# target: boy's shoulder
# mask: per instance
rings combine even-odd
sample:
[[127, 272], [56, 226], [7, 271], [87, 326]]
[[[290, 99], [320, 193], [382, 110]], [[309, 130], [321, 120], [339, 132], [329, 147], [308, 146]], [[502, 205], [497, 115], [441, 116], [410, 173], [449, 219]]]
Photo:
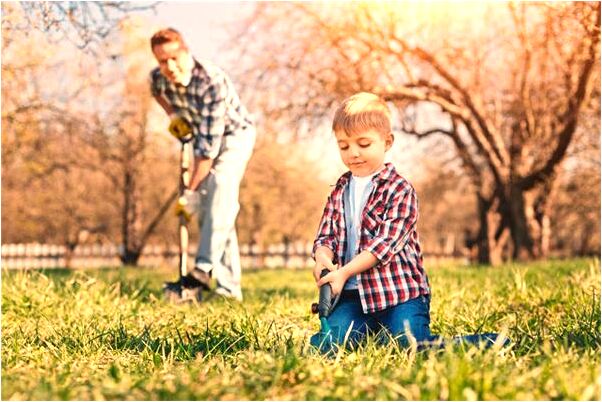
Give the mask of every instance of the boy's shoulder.
[[340, 176], [334, 186], [333, 192], [334, 191], [342, 188], [348, 184], [351, 178], [352, 173], [348, 170], [347, 172]]
[[414, 189], [410, 181], [400, 174], [399, 174], [395, 168], [392, 164], [387, 164], [385, 169], [381, 173], [380, 179], [384, 182], [388, 182], [391, 185], [397, 188], [405, 188], [409, 189], [414, 190]]
[[407, 179], [397, 172], [393, 165], [388, 162], [379, 175], [377, 183], [379, 190], [377, 193], [379, 197], [387, 202], [393, 202], [394, 199], [401, 200], [407, 196], [413, 194], [415, 197], [416, 192], [413, 186]]

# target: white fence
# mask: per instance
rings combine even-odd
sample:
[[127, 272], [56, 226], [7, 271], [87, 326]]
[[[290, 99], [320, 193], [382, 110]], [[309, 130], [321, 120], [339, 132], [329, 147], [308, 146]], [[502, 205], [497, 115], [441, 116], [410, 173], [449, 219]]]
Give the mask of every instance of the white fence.
[[[32, 243], [30, 244], [2, 244], [1, 249], [1, 255], [2, 269], [20, 269], [63, 268], [67, 267], [67, 258], [71, 259], [68, 267], [81, 268], [117, 267], [121, 265], [122, 248], [111, 244], [101, 244], [83, 245], [76, 247], [69, 257], [65, 246]], [[247, 245], [240, 245], [241, 263], [243, 269], [268, 268], [300, 268], [313, 266], [314, 262], [311, 258], [312, 243], [297, 242], [287, 245], [281, 244], [271, 245], [265, 248], [255, 245], [251, 247]], [[178, 246], [146, 245], [137, 265], [150, 267], [169, 266], [178, 265], [179, 251]], [[434, 266], [461, 261], [465, 263], [469, 262], [468, 256], [461, 254], [440, 253], [429, 253], [425, 255], [425, 265]], [[194, 261], [195, 245], [189, 248], [190, 262]]]
[[[11, 269], [62, 268], [67, 267], [67, 259], [70, 259], [69, 266], [79, 268], [86, 268], [109, 267], [121, 265], [122, 248], [111, 244], [102, 244], [82, 245], [75, 248], [70, 257], [65, 246], [33, 243], [29, 244], [2, 244], [1, 249], [2, 268]], [[314, 263], [311, 257], [311, 243], [290, 243], [287, 248], [284, 244], [272, 245], [263, 249], [256, 245], [252, 247], [245, 245], [240, 245], [241, 263], [244, 268], [274, 268], [278, 267], [297, 268], [310, 266]], [[146, 245], [137, 265], [144, 266], [178, 265], [179, 250], [176, 246]], [[194, 246], [189, 247], [189, 255], [193, 261], [195, 251]]]

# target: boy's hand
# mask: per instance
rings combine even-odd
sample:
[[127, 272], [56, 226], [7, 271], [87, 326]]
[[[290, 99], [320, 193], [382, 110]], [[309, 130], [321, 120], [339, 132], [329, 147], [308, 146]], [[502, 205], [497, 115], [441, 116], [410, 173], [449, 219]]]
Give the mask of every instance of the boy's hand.
[[334, 272], [337, 268], [329, 258], [325, 255], [321, 253], [316, 253], [316, 264], [313, 270], [313, 275], [316, 282], [320, 281], [320, 275], [323, 269], [327, 269]]
[[322, 278], [318, 280], [317, 284], [318, 288], [327, 283], [329, 283], [331, 287], [332, 291], [332, 296], [334, 297], [340, 294], [348, 278], [345, 270], [339, 269], [331, 272]]

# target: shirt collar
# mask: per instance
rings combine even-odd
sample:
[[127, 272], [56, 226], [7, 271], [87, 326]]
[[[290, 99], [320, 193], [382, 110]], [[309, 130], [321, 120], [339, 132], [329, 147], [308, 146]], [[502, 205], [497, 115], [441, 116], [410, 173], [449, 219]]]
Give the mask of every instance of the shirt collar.
[[202, 80], [206, 77], [207, 77], [207, 73], [205, 69], [199, 61], [193, 58], [194, 62], [194, 66], [192, 72], [192, 77], [196, 77]]
[[[387, 162], [384, 167], [379, 173], [372, 178], [373, 183], [393, 180], [395, 172], [395, 168], [391, 163]], [[351, 171], [348, 171], [340, 177], [335, 186], [339, 188], [346, 186], [349, 182], [352, 175]]]

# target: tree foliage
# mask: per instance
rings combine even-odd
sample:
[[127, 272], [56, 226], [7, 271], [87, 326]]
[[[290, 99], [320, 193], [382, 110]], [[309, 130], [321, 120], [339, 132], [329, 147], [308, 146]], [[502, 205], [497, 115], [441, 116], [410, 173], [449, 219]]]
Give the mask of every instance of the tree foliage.
[[[56, 44], [68, 42], [83, 50], [94, 52], [110, 34], [118, 30], [120, 22], [129, 14], [136, 11], [153, 10], [157, 2], [150, 3], [110, 1], [96, 1], [92, 2], [72, 1], [26, 1], [15, 4], [4, 3], [2, 7], [3, 14], [2, 23], [3, 29], [12, 31], [14, 35], [25, 35], [35, 30], [43, 33], [46, 40]], [[12, 17], [16, 12], [20, 15], [19, 19]]]
[[[248, 73], [267, 115], [294, 123], [305, 122], [316, 125], [331, 112], [334, 103], [355, 92], [368, 91], [381, 95], [399, 111], [398, 124], [404, 132], [418, 137], [443, 136], [461, 164], [475, 196], [480, 226], [475, 239], [481, 261], [498, 263], [505, 254], [519, 259], [545, 256], [549, 252], [551, 193], [570, 146], [584, 119], [597, 119], [587, 110], [598, 96], [599, 77], [600, 3], [488, 4], [463, 7], [421, 4], [356, 2], [345, 4], [300, 3], [259, 5], [239, 43], [248, 60], [256, 60]], [[424, 114], [426, 105], [437, 107], [438, 114]]]
[[312, 166], [297, 144], [285, 145], [261, 139], [258, 143], [251, 159], [241, 187], [241, 212], [238, 220], [239, 236], [243, 243], [265, 246], [276, 243], [289, 243], [299, 241], [307, 242], [313, 240], [329, 188], [327, 184], [320, 179], [317, 171]]
[[140, 37], [133, 21], [125, 21], [105, 49], [111, 54], [120, 53], [121, 59], [99, 58], [74, 50], [65, 50], [57, 45], [35, 46], [45, 35], [40, 32], [24, 36], [9, 30], [2, 31], [10, 40], [4, 41], [2, 70], [12, 79], [2, 81], [2, 159], [3, 194], [2, 235], [5, 242], [41, 241], [65, 244], [70, 251], [83, 241], [109, 241], [122, 243], [122, 258], [125, 263], [135, 263], [143, 248], [151, 238], [176, 195], [177, 181], [176, 147], [169, 148], [170, 138], [150, 127], [151, 101], [147, 80], [152, 56], [146, 46], [146, 38]]

